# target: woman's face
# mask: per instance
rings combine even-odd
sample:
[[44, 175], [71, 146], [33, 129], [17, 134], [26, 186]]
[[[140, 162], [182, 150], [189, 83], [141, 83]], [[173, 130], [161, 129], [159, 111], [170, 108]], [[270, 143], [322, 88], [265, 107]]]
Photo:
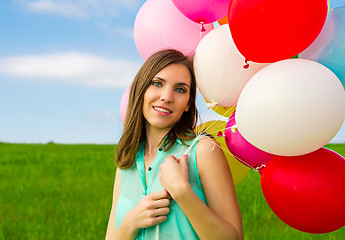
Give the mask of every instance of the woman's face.
[[143, 110], [143, 114], [146, 121], [146, 127], [150, 127], [159, 129], [170, 130], [180, 119], [183, 113], [189, 109], [189, 105], [188, 104], [190, 96], [191, 80], [190, 72], [186, 66], [181, 64], [170, 64], [155, 75], [144, 95]]

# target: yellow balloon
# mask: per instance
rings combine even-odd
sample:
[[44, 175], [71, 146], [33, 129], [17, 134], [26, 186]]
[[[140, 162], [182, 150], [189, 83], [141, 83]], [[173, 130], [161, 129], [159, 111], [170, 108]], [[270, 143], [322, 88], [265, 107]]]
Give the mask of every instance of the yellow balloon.
[[205, 132], [215, 137], [215, 139], [220, 145], [225, 155], [229, 165], [232, 175], [233, 181], [235, 186], [242, 182], [245, 179], [249, 172], [250, 168], [241, 163], [231, 154], [226, 145], [224, 137], [217, 137], [219, 131], [220, 131], [224, 132], [227, 122], [218, 120], [214, 120], [212, 121], [206, 122], [198, 125], [195, 129], [194, 131], [198, 133]]
[[[236, 109], [236, 106], [223, 107], [219, 106], [216, 106], [212, 107], [212, 110], [218, 114], [222, 116], [227, 117], [229, 118], [233, 113]], [[210, 103], [209, 101], [205, 99], [206, 103]]]

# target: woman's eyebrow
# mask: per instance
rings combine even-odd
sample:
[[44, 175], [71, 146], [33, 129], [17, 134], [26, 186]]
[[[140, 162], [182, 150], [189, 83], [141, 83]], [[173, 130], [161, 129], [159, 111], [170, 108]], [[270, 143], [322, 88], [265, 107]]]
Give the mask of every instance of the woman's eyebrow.
[[191, 87], [186, 83], [182, 82], [180, 83], [175, 84], [178, 86], [185, 86], [189, 88]]
[[[178, 82], [180, 83], [176, 83], [175, 85], [180, 86], [188, 86], [186, 87], [190, 88], [189, 84], [188, 84], [184, 82]], [[160, 77], [156, 76], [152, 79], [158, 79], [164, 82], [166, 82], [166, 80]]]
[[155, 77], [152, 78], [155, 79], [155, 78], [160, 80], [166, 82], [166, 80], [160, 77], [155, 76]]

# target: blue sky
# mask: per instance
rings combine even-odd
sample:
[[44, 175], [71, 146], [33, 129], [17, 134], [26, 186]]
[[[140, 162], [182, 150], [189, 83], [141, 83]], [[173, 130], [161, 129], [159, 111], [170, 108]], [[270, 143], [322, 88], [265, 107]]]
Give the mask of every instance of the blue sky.
[[[133, 78], [143, 61], [136, 48], [133, 37], [133, 25], [137, 13], [144, 0], [2, 0], [0, 6], [0, 141], [9, 142], [45, 143], [51, 141], [59, 143], [116, 143], [122, 131], [119, 109], [121, 97], [125, 89]], [[345, 142], [345, 128], [344, 126], [332, 142]], [[333, 0], [331, 6], [345, 5], [344, 0], [339, 1]]]
[[44, 143], [50, 141], [68, 143], [88, 142], [93, 143], [116, 143], [122, 130], [119, 115], [119, 107], [122, 94], [143, 61], [136, 49], [133, 37], [133, 26], [136, 14], [144, 1], [132, 0], [67, 0], [63, 1], [47, 0], [16, 0], [6, 1], [0, 2], [0, 111], [0, 141], [11, 142], [40, 142]]

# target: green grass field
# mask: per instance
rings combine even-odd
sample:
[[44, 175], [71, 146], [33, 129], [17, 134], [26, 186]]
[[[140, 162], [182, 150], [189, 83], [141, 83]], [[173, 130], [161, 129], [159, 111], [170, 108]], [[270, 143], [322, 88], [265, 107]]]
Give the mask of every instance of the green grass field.
[[[0, 143], [0, 239], [10, 240], [27, 239], [33, 240], [40, 239], [48, 240], [52, 239], [67, 240], [81, 239], [85, 240], [104, 239], [111, 205], [115, 168], [114, 163], [115, 145], [70, 145], [48, 144], [12, 144]], [[317, 235], [300, 232], [288, 226], [278, 219], [268, 206], [262, 194], [260, 186], [260, 176], [258, 172], [251, 171], [246, 179], [236, 187], [243, 218], [245, 239], [249, 240], [258, 239], [345, 239], [345, 227], [332, 233]], [[332, 144], [326, 146], [345, 156], [345, 144]]]

